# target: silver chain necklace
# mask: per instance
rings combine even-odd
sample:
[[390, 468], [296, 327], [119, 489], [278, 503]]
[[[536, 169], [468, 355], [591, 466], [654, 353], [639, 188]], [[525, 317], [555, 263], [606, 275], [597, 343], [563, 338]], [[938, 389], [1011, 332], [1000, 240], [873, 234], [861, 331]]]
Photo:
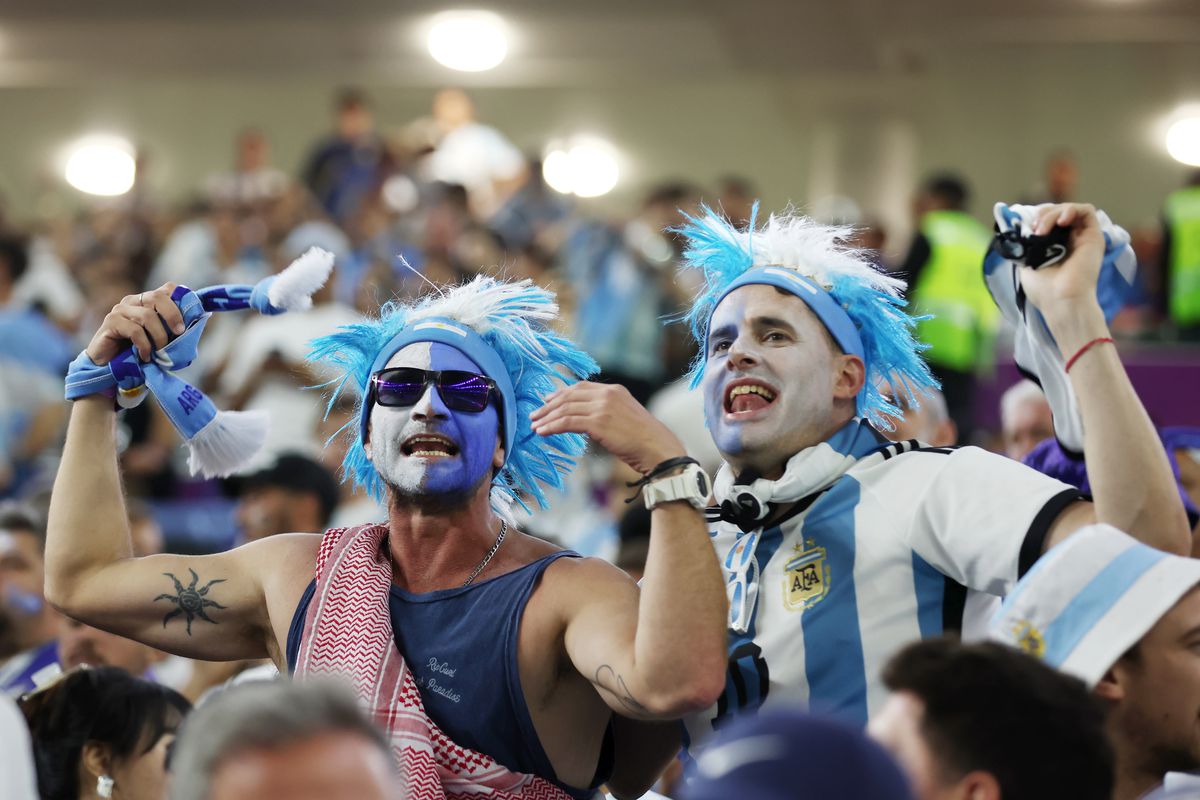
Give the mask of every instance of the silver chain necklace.
[[506, 535], [508, 524], [506, 521], [502, 520], [500, 532], [493, 545], [485, 555], [480, 563], [476, 566], [462, 586], [464, 588], [470, 585], [478, 576], [488, 564], [494, 556], [500, 547]]

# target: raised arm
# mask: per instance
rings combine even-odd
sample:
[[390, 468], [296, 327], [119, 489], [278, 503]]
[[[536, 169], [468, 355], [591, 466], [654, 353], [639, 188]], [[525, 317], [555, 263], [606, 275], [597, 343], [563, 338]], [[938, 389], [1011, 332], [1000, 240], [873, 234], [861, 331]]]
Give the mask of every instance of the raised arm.
[[1097, 341], [1111, 337], [1096, 295], [1097, 280], [1106, 244], [1093, 205], [1064, 203], [1041, 210], [1037, 234], [1047, 234], [1055, 225], [1071, 228], [1071, 253], [1061, 265], [1035, 270], [1023, 267], [1020, 280], [1029, 298], [1041, 310], [1066, 362], [1072, 360], [1068, 375], [1077, 398], [1085, 431], [1085, 459], [1094, 499], [1093, 509], [1081, 504], [1066, 510], [1051, 530], [1044, 547], [1049, 548], [1091, 520], [1108, 523], [1159, 549], [1180, 554], [1190, 553], [1190, 533], [1169, 463], [1153, 424], [1135, 392], [1111, 343]]
[[[623, 715], [641, 719], [674, 719], [714, 703], [725, 682], [727, 601], [722, 576], [701, 512], [682, 500], [659, 504], [653, 511], [649, 551], [640, 594], [633, 582], [607, 565], [590, 560], [570, 567], [573, 592], [565, 609], [565, 650], [577, 670], [592, 682], [611, 709]], [[632, 398], [623, 387], [584, 382], [558, 391], [533, 416], [535, 431], [543, 435], [564, 432], [583, 433], [642, 474], [648, 473], [659, 463], [686, 453], [676, 437]]]
[[[302, 561], [311, 537], [285, 537], [222, 554], [187, 557], [166, 554], [134, 559], [117, 463], [113, 401], [105, 396], [88, 396], [74, 402], [63, 456], [51, 498], [46, 549], [46, 597], [51, 603], [73, 618], [173, 653], [212, 660], [277, 656], [264, 594], [261, 565], [272, 564], [271, 575], [281, 574], [292, 561]], [[86, 351], [96, 364], [105, 364], [131, 341], [143, 356], [166, 343], [166, 326], [182, 321], [169, 297], [169, 287], [127, 298], [110, 313]]]

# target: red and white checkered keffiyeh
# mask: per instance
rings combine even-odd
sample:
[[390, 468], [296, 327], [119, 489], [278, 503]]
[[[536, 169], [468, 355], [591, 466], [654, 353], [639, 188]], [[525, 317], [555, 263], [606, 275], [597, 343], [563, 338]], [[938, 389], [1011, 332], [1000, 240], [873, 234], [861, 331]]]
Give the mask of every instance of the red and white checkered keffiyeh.
[[307, 610], [295, 672], [297, 678], [332, 675], [350, 679], [363, 706], [387, 735], [410, 800], [450, 800], [493, 797], [499, 800], [570, 800], [569, 794], [543, 778], [511, 772], [491, 757], [457, 745], [427, 717], [416, 683], [395, 643], [388, 604], [392, 567], [386, 544], [388, 529], [385, 525], [366, 525], [353, 528], [331, 529], [324, 534], [317, 561], [315, 592]]

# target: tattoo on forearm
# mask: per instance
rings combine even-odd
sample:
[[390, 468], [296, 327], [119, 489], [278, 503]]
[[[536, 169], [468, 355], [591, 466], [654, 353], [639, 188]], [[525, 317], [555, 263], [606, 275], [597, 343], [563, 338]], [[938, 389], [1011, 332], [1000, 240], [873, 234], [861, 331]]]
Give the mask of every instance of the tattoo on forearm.
[[596, 671], [593, 682], [601, 689], [613, 695], [627, 712], [633, 715], [646, 716], [650, 714], [649, 710], [631, 694], [622, 676], [615, 671], [609, 664], [603, 664]]
[[164, 629], [170, 620], [182, 614], [185, 615], [188, 635], [192, 634], [191, 627], [195, 617], [217, 625], [217, 621], [209, 617], [205, 612], [206, 608], [226, 609], [226, 607], [206, 597], [211, 587], [219, 583], [225, 582], [225, 579], [215, 579], [198, 589], [197, 584], [199, 579], [197, 573], [189, 568], [191, 575], [191, 582], [186, 588], [173, 573], [161, 573], [174, 581], [176, 594], [162, 593], [153, 601], [166, 600], [175, 604], [176, 608], [165, 615], [163, 621]]

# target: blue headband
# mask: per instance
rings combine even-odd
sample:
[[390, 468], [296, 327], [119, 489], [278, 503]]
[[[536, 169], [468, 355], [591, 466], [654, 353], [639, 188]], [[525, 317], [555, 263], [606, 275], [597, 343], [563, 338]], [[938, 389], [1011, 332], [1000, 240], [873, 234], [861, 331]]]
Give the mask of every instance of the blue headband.
[[[485, 375], [495, 381], [502, 399], [501, 406], [503, 418], [504, 454], [506, 462], [511, 452], [516, 430], [515, 392], [509, 372], [500, 356], [473, 330], [459, 323], [443, 317], [430, 317], [419, 321], [397, 334], [382, 348], [371, 367], [371, 376], [381, 370], [394, 355], [408, 345], [421, 342], [441, 343], [460, 351], [478, 365]], [[360, 422], [360, 440], [366, 443], [369, 415], [373, 403], [363, 402]]]
[[800, 298], [821, 321], [841, 348], [844, 353], [856, 356], [866, 361], [863, 344], [859, 331], [843, 307], [826, 291], [811, 279], [786, 268], [767, 266], [749, 269], [733, 280], [718, 297], [713, 306], [714, 311], [721, 301], [737, 288], [751, 284], [768, 285], [784, 290]]

